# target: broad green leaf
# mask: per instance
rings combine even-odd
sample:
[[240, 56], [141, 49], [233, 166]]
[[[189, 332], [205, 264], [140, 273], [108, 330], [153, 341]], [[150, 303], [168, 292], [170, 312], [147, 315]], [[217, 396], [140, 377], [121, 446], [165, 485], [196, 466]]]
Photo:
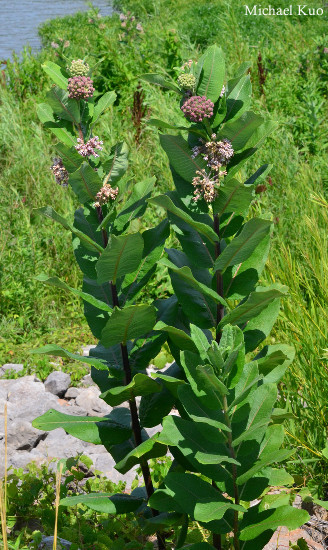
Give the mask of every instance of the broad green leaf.
[[279, 284], [275, 284], [268, 287], [258, 287], [255, 292], [251, 293], [248, 299], [225, 316], [219, 324], [220, 329], [227, 324], [236, 324], [240, 325], [245, 323], [259, 315], [264, 309], [276, 299], [286, 296], [288, 291], [287, 287]]
[[188, 182], [191, 182], [197, 171], [204, 169], [207, 167], [206, 161], [200, 156], [192, 159], [192, 151], [187, 142], [181, 135], [160, 135], [160, 142], [169, 159], [170, 163], [174, 169], [182, 178]]
[[159, 225], [143, 232], [142, 236], [144, 243], [142, 258], [140, 264], [134, 272], [126, 275], [121, 287], [121, 291], [124, 297], [123, 305], [131, 304], [132, 302], [148, 281], [151, 276], [155, 272], [157, 263], [161, 257], [166, 239], [169, 237], [170, 231], [168, 220], [163, 220]]
[[58, 151], [59, 155], [62, 159], [66, 170], [70, 173], [74, 172], [80, 167], [83, 162], [83, 157], [78, 153], [74, 147], [69, 147], [62, 143], [56, 143], [56, 150]]
[[77, 145], [76, 136], [72, 132], [72, 130], [67, 121], [56, 122], [54, 116], [53, 112], [49, 104], [44, 103], [36, 105], [36, 110], [39, 118], [46, 128], [49, 128], [54, 135], [61, 141], [69, 147]]
[[115, 469], [122, 474], [126, 473], [134, 466], [150, 459], [165, 456], [167, 452], [167, 446], [162, 444], [158, 442], [158, 434], [155, 434], [153, 437], [143, 442], [134, 449], [122, 460], [115, 465]]
[[133, 219], [142, 215], [147, 206], [146, 199], [150, 197], [153, 188], [156, 181], [156, 177], [152, 177], [144, 180], [133, 185], [132, 193], [124, 205], [122, 210], [119, 213], [114, 223], [114, 227], [116, 231], [121, 232], [128, 223]]
[[156, 381], [144, 374], [138, 373], [134, 377], [130, 383], [126, 385], [113, 388], [101, 394], [101, 398], [108, 404], [113, 407], [118, 405], [135, 397], [157, 392], [161, 391], [161, 387]]
[[210, 395], [214, 393], [219, 396], [220, 401], [221, 397], [228, 394], [228, 389], [215, 374], [212, 366], [208, 365], [204, 365], [202, 366], [197, 366], [196, 370], [198, 374], [198, 382], [200, 387], [202, 387], [207, 394]]
[[92, 120], [92, 124], [96, 123], [102, 114], [107, 108], [113, 104], [117, 97], [115, 92], [113, 91], [109, 91], [102, 95], [95, 106]]
[[[175, 401], [175, 397], [170, 392], [164, 385], [162, 381], [157, 375], [156, 381], [160, 384], [162, 388], [160, 392], [141, 397], [139, 408], [139, 415], [140, 423], [142, 426], [147, 428], [156, 426], [161, 423], [163, 418], [170, 413]], [[182, 376], [182, 372], [176, 363], [173, 363], [169, 368], [165, 370], [166, 375], [170, 376], [174, 380], [178, 380]]]
[[216, 242], [218, 239], [218, 237], [212, 228], [206, 224], [201, 222], [194, 221], [194, 219], [185, 212], [179, 208], [175, 206], [170, 197], [166, 195], [161, 195], [154, 197], [147, 202], [154, 205], [159, 206], [171, 212], [194, 228], [198, 232], [206, 237], [212, 242]]
[[[245, 348], [247, 353], [256, 349], [263, 340], [269, 335], [276, 320], [279, 314], [280, 308], [280, 297], [277, 297], [267, 304], [260, 313], [249, 320], [244, 330]], [[287, 295], [287, 292], [283, 295]]]
[[[254, 385], [258, 383], [262, 378], [259, 374], [257, 363], [254, 361], [245, 365], [241, 374], [240, 378], [235, 386], [234, 398], [230, 404], [229, 403], [228, 412], [229, 412], [240, 404], [243, 400], [247, 398], [251, 390], [255, 390]], [[234, 412], [231, 413], [234, 414]]]
[[144, 243], [143, 239], [140, 233], [130, 233], [120, 236], [110, 235], [107, 247], [101, 256], [96, 266], [98, 277], [98, 283], [104, 283], [107, 281], [112, 281], [115, 285], [117, 278], [133, 272], [138, 268], [142, 258]]
[[60, 88], [66, 91], [68, 86], [68, 80], [64, 75], [60, 66], [59, 66], [55, 63], [51, 61], [46, 61], [42, 66], [42, 68]]
[[156, 381], [161, 381], [164, 387], [168, 389], [173, 396], [176, 397], [178, 396], [178, 389], [181, 385], [185, 385], [186, 384], [184, 380], [179, 379], [172, 377], [174, 376], [169, 376], [165, 374], [161, 374], [160, 372], [154, 372], [156, 373], [152, 373], [152, 378], [156, 379]]
[[62, 428], [69, 434], [81, 440], [95, 444], [115, 444], [120, 443], [129, 438], [132, 432], [130, 425], [130, 414], [128, 410], [124, 408], [111, 411], [110, 415], [102, 417], [80, 416], [75, 416], [62, 413], [53, 409], [48, 410], [45, 414], [36, 419], [32, 422], [33, 427], [45, 431], [51, 431], [57, 428]]
[[226, 122], [218, 134], [218, 139], [228, 138], [231, 141], [234, 151], [239, 151], [244, 148], [258, 128], [264, 123], [264, 118], [250, 111], [247, 111], [240, 116], [237, 120]]
[[[101, 251], [103, 251], [104, 242], [102, 233], [96, 231], [99, 221], [96, 210], [94, 207], [87, 203], [83, 207], [77, 209], [74, 214], [74, 228], [84, 235], [88, 237], [101, 247]], [[75, 257], [80, 268], [86, 278], [95, 280], [97, 279], [96, 264], [100, 255], [100, 251], [85, 246], [84, 241], [77, 237], [73, 237], [73, 248]], [[104, 292], [104, 301], [106, 301], [107, 292]]]
[[51, 344], [47, 344], [40, 348], [34, 349], [29, 351], [29, 353], [34, 354], [43, 354], [60, 357], [66, 357], [70, 359], [92, 365], [98, 369], [103, 370], [107, 370], [106, 362], [102, 360], [90, 357], [86, 357], [78, 354], [72, 353], [59, 346]]
[[[273, 384], [266, 384], [257, 388], [256, 392], [252, 392], [249, 398], [250, 404], [250, 410], [246, 426], [242, 428], [242, 433], [234, 437], [233, 445], [238, 446], [241, 442], [251, 440], [259, 442], [261, 441], [266, 431], [266, 425], [269, 423], [274, 404], [277, 398], [277, 387]], [[254, 427], [259, 427], [255, 433], [254, 431]]]
[[178, 87], [172, 82], [166, 79], [164, 75], [153, 73], [146, 73], [139, 76], [140, 79], [161, 87], [174, 91], [180, 94], [182, 94], [182, 93]]
[[81, 166], [74, 172], [70, 174], [69, 178], [69, 182], [73, 190], [82, 204], [91, 200], [95, 200], [96, 195], [102, 186], [102, 182], [98, 174], [87, 162], [83, 162]]
[[295, 355], [294, 347], [283, 344], [276, 344], [274, 345], [265, 346], [256, 357], [257, 363], [259, 368], [259, 372], [264, 376], [265, 383], [269, 382], [276, 383], [281, 379], [288, 367], [294, 359]]
[[83, 281], [82, 291], [88, 295], [92, 295], [94, 299], [106, 304], [110, 311], [106, 312], [100, 309], [90, 301], [84, 301], [84, 315], [94, 336], [98, 339], [100, 339], [102, 331], [110, 316], [113, 306], [113, 300], [111, 284], [107, 282], [101, 285], [98, 284], [96, 280], [85, 277], [84, 276]]
[[[216, 479], [218, 472], [213, 474], [207, 467], [216, 466], [226, 463], [240, 464], [235, 459], [231, 458], [230, 452], [226, 444], [227, 437], [218, 431], [216, 427], [210, 426], [206, 423], [199, 422], [195, 423], [173, 415], [170, 415], [164, 418], [163, 425], [163, 430], [158, 437], [158, 441], [171, 447], [178, 447], [183, 456], [187, 458], [199, 471], [205, 475], [213, 475]], [[219, 475], [222, 468], [219, 466]]]
[[238, 117], [245, 111], [250, 107], [251, 101], [252, 86], [251, 84], [250, 77], [247, 73], [247, 75], [241, 77], [240, 79], [227, 96], [227, 109], [226, 120], [232, 120]]
[[74, 124], [78, 124], [80, 121], [80, 113], [79, 104], [75, 99], [70, 99], [66, 90], [64, 92], [59, 86], [53, 86], [47, 94], [48, 103], [53, 111], [58, 117], [62, 119], [67, 120]]
[[232, 240], [219, 256], [214, 265], [214, 270], [218, 270], [222, 273], [230, 266], [244, 262], [249, 258], [261, 241], [269, 234], [272, 224], [270, 221], [265, 220], [258, 218], [251, 218], [243, 227], [241, 233]]
[[169, 268], [169, 270], [175, 273], [189, 286], [199, 291], [204, 297], [205, 302], [205, 297], [209, 297], [214, 301], [223, 305], [228, 308], [228, 306], [225, 300], [215, 291], [200, 282], [196, 280], [188, 266], [184, 266], [180, 268], [173, 264], [172, 262], [165, 258], [163, 258], [159, 263]]
[[[232, 502], [226, 499], [214, 488], [211, 485], [195, 475], [184, 473], [169, 473], [165, 479], [165, 484], [166, 488], [155, 491], [149, 501], [150, 506], [161, 511], [170, 511], [173, 503], [175, 510], [187, 514], [196, 521], [202, 521], [207, 523], [213, 520], [221, 519], [226, 511], [230, 509], [243, 512], [245, 510], [242, 506], [233, 504]], [[168, 496], [166, 502], [163, 497]]]
[[124, 514], [132, 512], [138, 509], [144, 500], [142, 497], [137, 497], [122, 493], [123, 494], [104, 493], [101, 492], [97, 493], [91, 493], [68, 497], [64, 498], [60, 500], [60, 505], [65, 506], [74, 506], [80, 504], [87, 506], [87, 507], [100, 513], [111, 514]]
[[219, 99], [224, 82], [225, 74], [225, 65], [223, 53], [221, 48], [215, 45], [208, 47], [203, 57], [202, 67], [196, 91], [197, 95], [204, 96], [209, 99], [214, 103]]
[[259, 182], [263, 180], [271, 170], [273, 166], [274, 165], [268, 164], [264, 164], [264, 165], [260, 167], [257, 171], [244, 182], [246, 187], [247, 186], [254, 184], [256, 180], [257, 181]]
[[288, 505], [286, 506], [280, 506], [279, 508], [260, 512], [257, 510], [253, 512], [254, 515], [252, 523], [241, 529], [240, 535], [240, 539], [244, 541], [252, 540], [267, 530], [274, 531], [280, 526], [284, 526], [291, 530], [296, 529], [308, 521], [310, 515], [304, 510], [300, 510]]
[[124, 141], [120, 143], [118, 143], [112, 147], [110, 157], [104, 164], [104, 170], [106, 174], [104, 179], [104, 183], [109, 183], [113, 185], [114, 183], [118, 183], [119, 181], [125, 173], [128, 167], [128, 158], [129, 150], [127, 145]]
[[35, 277], [35, 279], [42, 282], [47, 285], [52, 286], [56, 286], [54, 287], [60, 288], [78, 296], [98, 309], [109, 312], [113, 311], [109, 305], [102, 301], [95, 298], [91, 295], [71, 287], [57, 277], [49, 277], [44, 274], [40, 274], [39, 276]]
[[65, 229], [69, 230], [80, 239], [83, 244], [88, 250], [95, 251], [101, 253], [103, 252], [103, 248], [99, 244], [94, 241], [87, 235], [73, 226], [64, 218], [60, 215], [50, 206], [34, 209], [35, 212], [55, 221], [61, 224]]
[[223, 276], [223, 281], [224, 295], [231, 300], [241, 300], [247, 297], [250, 293], [254, 291], [265, 266], [269, 252], [271, 237], [270, 231], [256, 247], [253, 252], [247, 260], [226, 270]]
[[235, 179], [228, 179], [230, 180], [221, 187], [220, 187], [218, 195], [213, 204], [214, 211], [221, 217], [225, 213], [232, 213], [239, 214], [245, 212], [248, 208], [253, 198], [253, 190], [252, 186], [247, 186]]
[[237, 478], [237, 484], [242, 486], [248, 481], [254, 479], [255, 475], [262, 471], [267, 466], [274, 463], [284, 462], [291, 457], [295, 450], [280, 449], [276, 451], [270, 455], [258, 461], [248, 470]]
[[179, 126], [173, 125], [158, 119], [151, 119], [147, 122], [149, 126], [153, 126], [162, 129], [162, 128], [169, 129], [187, 131], [190, 133], [194, 134], [201, 137], [206, 140], [207, 136], [206, 132], [202, 131], [202, 130], [192, 126], [188, 127], [183, 126]]
[[224, 424], [224, 416], [221, 410], [219, 409], [214, 410], [209, 408], [197, 398], [189, 385], [183, 384], [178, 387], [178, 396], [186, 412], [192, 421], [206, 423], [220, 430], [229, 431], [231, 430]]
[[[212, 335], [206, 335], [204, 331], [197, 326], [190, 323], [190, 329], [191, 337], [195, 344], [199, 352], [200, 356], [204, 361], [208, 361], [208, 352], [211, 348], [211, 343]], [[210, 342], [209, 339], [207, 339], [210, 338]]]
[[101, 343], [106, 347], [119, 343], [126, 344], [127, 340], [136, 338], [146, 334], [153, 329], [156, 321], [156, 311], [153, 306], [143, 305], [135, 305], [133, 306], [128, 306], [122, 310], [118, 308], [114, 308], [112, 315], [102, 332]]
[[172, 340], [180, 350], [187, 350], [193, 352], [197, 352], [197, 349], [191, 337], [187, 333], [182, 330], [172, 326], [167, 325], [163, 321], [158, 321], [155, 326], [153, 330], [160, 330], [166, 332]]

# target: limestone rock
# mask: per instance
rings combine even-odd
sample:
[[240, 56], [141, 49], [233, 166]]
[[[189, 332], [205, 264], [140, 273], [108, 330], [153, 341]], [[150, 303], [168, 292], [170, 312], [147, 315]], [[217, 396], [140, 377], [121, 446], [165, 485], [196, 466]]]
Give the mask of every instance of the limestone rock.
[[71, 378], [69, 374], [59, 371], [53, 371], [47, 378], [44, 383], [46, 391], [50, 392], [55, 395], [62, 397], [70, 386]]
[[108, 414], [112, 411], [112, 407], [106, 404], [103, 400], [99, 398], [100, 390], [95, 386], [90, 386], [90, 387], [82, 389], [76, 399], [76, 405], [86, 410], [89, 415], [103, 415]]
[[0, 367], [0, 377], [1, 377], [8, 371], [12, 371], [15, 373], [21, 372], [23, 370], [24, 366], [25, 365], [21, 364], [7, 363]]

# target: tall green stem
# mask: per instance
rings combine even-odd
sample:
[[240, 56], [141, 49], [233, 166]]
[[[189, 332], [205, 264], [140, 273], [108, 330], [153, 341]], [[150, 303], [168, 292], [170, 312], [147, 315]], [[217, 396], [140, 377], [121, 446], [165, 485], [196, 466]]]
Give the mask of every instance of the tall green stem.
[[[142, 434], [139, 420], [137, 407], [135, 398], [133, 396], [129, 401], [132, 429], [134, 440], [136, 447], [142, 443]], [[126, 345], [121, 343], [121, 351], [124, 373], [124, 382], [126, 386], [132, 381], [132, 373], [127, 349]], [[153, 495], [154, 490], [149, 467], [147, 460], [143, 460], [140, 464], [147, 494], [148, 499]], [[119, 300], [116, 285], [112, 282], [110, 282], [113, 306], [115, 307], [119, 307]], [[161, 534], [157, 532], [158, 550], [165, 550], [165, 537]], [[102, 229], [102, 235], [105, 249], [108, 243], [108, 237], [106, 229]], [[103, 213], [101, 207], [96, 207], [97, 211], [98, 219], [100, 223], [103, 221]], [[151, 508], [152, 515], [154, 516], [158, 515], [158, 511]]]

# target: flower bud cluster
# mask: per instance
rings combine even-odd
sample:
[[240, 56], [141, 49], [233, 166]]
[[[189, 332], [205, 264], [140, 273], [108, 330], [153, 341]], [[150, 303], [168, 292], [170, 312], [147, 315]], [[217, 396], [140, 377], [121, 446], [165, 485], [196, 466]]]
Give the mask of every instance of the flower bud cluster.
[[211, 118], [213, 115], [214, 103], [210, 100], [203, 96], [192, 96], [185, 101], [181, 108], [186, 118], [193, 122], [202, 122], [206, 118]]
[[177, 79], [179, 87], [185, 90], [194, 90], [195, 85], [196, 83], [196, 79], [194, 75], [190, 73], [191, 74], [185, 73], [181, 73]]
[[195, 201], [199, 200], [202, 196], [206, 202], [213, 202], [217, 195], [217, 190], [220, 185], [222, 178], [227, 174], [225, 167], [230, 161], [234, 153], [234, 152], [231, 142], [226, 138], [217, 142], [216, 134], [212, 134], [211, 141], [207, 142], [201, 140], [202, 144], [193, 148], [192, 159], [200, 155], [207, 161], [207, 165], [209, 168], [209, 174], [204, 169], [195, 173], [199, 175], [193, 178], [192, 184], [195, 188], [194, 197]]
[[99, 157], [99, 156], [96, 151], [97, 150], [102, 150], [103, 141], [99, 140], [98, 136], [94, 136], [94, 137], [89, 139], [86, 143], [80, 138], [77, 139], [78, 145], [75, 146], [75, 148], [80, 155], [84, 157], [94, 156], [95, 157]]
[[95, 90], [93, 86], [93, 82], [90, 77], [82, 76], [75, 76], [68, 79], [68, 86], [69, 98], [72, 98], [80, 100], [81, 99], [87, 100], [88, 98], [92, 97]]
[[67, 67], [67, 69], [72, 77], [75, 76], [87, 76], [89, 72], [90, 68], [89, 65], [79, 58], [78, 60], [72, 60], [71, 64]]
[[107, 203], [111, 200], [115, 200], [116, 197], [118, 193], [118, 187], [114, 188], [113, 189], [109, 183], [108, 183], [103, 185], [103, 186], [97, 194], [96, 196], [97, 200], [94, 204], [94, 206], [99, 207]]
[[63, 187], [67, 187], [68, 183], [69, 175], [63, 164], [62, 158], [58, 157], [54, 157], [52, 166], [50, 168], [53, 173], [55, 177], [56, 183], [63, 186]]

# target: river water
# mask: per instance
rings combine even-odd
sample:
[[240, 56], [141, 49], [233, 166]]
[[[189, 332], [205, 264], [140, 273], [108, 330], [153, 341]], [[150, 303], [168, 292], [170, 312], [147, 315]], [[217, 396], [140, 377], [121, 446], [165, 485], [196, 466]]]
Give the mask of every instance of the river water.
[[[0, 60], [9, 58], [14, 50], [18, 53], [22, 50], [25, 45], [29, 44], [34, 51], [40, 49], [40, 41], [37, 32], [38, 26], [46, 20], [75, 13], [75, 12], [88, 10], [89, 8], [84, 0], [0, 0]], [[112, 11], [109, 0], [93, 0], [93, 6], [100, 8], [101, 15], [110, 15]]]

